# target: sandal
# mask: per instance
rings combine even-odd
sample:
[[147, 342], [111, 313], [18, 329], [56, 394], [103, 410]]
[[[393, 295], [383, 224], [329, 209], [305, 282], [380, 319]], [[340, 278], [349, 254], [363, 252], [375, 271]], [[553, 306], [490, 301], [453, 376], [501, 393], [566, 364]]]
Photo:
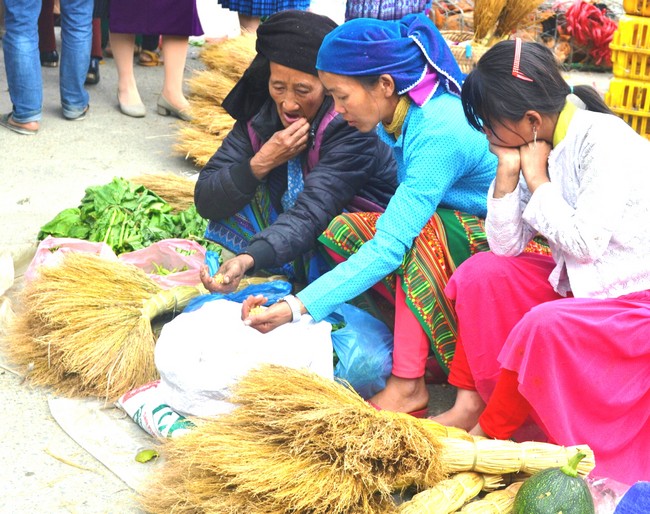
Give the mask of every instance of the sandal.
[[138, 57], [137, 63], [142, 66], [152, 67], [154, 66], [158, 66], [163, 64], [163, 59], [161, 55], [156, 52], [142, 49]]
[[4, 127], [16, 133], [23, 135], [36, 135], [38, 132], [38, 128], [34, 129], [30, 129], [23, 126], [23, 124], [18, 124], [13, 119], [12, 112], [4, 115], [0, 116], [0, 126]]

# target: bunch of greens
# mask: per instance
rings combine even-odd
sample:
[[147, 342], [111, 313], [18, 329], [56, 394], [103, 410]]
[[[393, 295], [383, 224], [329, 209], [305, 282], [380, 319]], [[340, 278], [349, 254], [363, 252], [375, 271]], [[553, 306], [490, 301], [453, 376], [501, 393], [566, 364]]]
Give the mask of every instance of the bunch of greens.
[[54, 237], [70, 237], [108, 244], [117, 255], [143, 248], [163, 239], [178, 238], [194, 240], [211, 250], [219, 251], [219, 247], [202, 238], [208, 222], [197, 214], [194, 204], [184, 211], [174, 213], [170, 205], [159, 196], [146, 188], [116, 176], [108, 185], [88, 187], [79, 207], [66, 209], [59, 213], [53, 220], [41, 227], [38, 237], [39, 241], [50, 235]]

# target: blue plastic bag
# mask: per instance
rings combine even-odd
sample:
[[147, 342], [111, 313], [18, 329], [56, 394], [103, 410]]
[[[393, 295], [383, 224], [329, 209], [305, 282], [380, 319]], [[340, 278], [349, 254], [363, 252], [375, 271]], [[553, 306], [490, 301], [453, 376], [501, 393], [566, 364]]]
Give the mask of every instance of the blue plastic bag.
[[334, 370], [335, 377], [345, 380], [366, 400], [385, 388], [386, 380], [390, 374], [392, 369], [393, 334], [385, 324], [368, 313], [352, 305], [345, 304], [324, 320], [334, 324], [346, 323], [344, 327], [332, 332], [332, 340], [334, 348], [339, 360]]
[[183, 312], [190, 312], [198, 309], [204, 304], [208, 302], [220, 299], [225, 299], [241, 303], [250, 295], [264, 295], [268, 300], [264, 305], [268, 306], [276, 302], [285, 296], [291, 293], [292, 285], [288, 281], [276, 280], [258, 284], [253, 284], [239, 291], [227, 294], [217, 293], [206, 294], [197, 296], [192, 299], [185, 308]]

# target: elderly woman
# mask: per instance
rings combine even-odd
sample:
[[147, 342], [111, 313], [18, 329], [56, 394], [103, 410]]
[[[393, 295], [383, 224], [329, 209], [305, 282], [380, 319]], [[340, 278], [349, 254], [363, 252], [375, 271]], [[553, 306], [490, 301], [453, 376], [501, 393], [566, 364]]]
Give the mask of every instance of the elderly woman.
[[324, 36], [337, 25], [329, 18], [308, 12], [289, 10], [273, 15], [258, 28], [256, 44], [257, 55], [239, 82], [224, 101], [222, 106], [238, 121], [200, 174], [195, 188], [195, 202], [198, 212], [210, 221], [206, 236], [239, 255], [223, 263], [218, 273], [224, 282], [218, 284], [205, 268], [202, 273], [202, 281], [209, 290], [224, 293], [235, 289], [245, 273], [284, 266], [284, 273], [300, 281], [307, 281], [309, 255], [318, 237], [333, 219], [359, 195], [365, 202], [385, 206], [396, 188], [396, 166], [390, 150], [374, 133], [362, 133], [351, 127], [334, 111], [332, 99], [326, 95], [315, 68], [317, 53]]
[[249, 308], [260, 302], [260, 298], [250, 298], [243, 306], [243, 315], [251, 326], [266, 332], [307, 312], [318, 321], [345, 302], [383, 281], [395, 298], [395, 316], [393, 368], [385, 389], [369, 400], [379, 408], [424, 415], [429, 399], [424, 377], [430, 346], [445, 371], [454, 352], [456, 327], [453, 307], [444, 294], [444, 288], [455, 267], [472, 253], [487, 249], [482, 221], [486, 213], [487, 190], [495, 175], [496, 159], [489, 151], [487, 141], [466, 122], [459, 96], [463, 77], [445, 41], [426, 15], [410, 15], [397, 22], [358, 18], [345, 23], [326, 36], [320, 50], [317, 63], [321, 80], [333, 98], [337, 110], [350, 125], [365, 133], [373, 133], [378, 125], [379, 135], [393, 150], [398, 166], [398, 188], [384, 213], [355, 213], [337, 217], [320, 239], [335, 258], [342, 262], [288, 301], [277, 303], [262, 314], [248, 317]]

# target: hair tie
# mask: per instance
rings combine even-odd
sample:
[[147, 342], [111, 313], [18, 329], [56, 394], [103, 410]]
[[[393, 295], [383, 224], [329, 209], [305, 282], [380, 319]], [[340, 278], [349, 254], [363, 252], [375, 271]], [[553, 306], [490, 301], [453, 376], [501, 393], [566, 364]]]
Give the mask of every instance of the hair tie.
[[573, 94], [574, 93], [574, 89], [573, 85], [568, 86], [570, 87], [570, 94]]

